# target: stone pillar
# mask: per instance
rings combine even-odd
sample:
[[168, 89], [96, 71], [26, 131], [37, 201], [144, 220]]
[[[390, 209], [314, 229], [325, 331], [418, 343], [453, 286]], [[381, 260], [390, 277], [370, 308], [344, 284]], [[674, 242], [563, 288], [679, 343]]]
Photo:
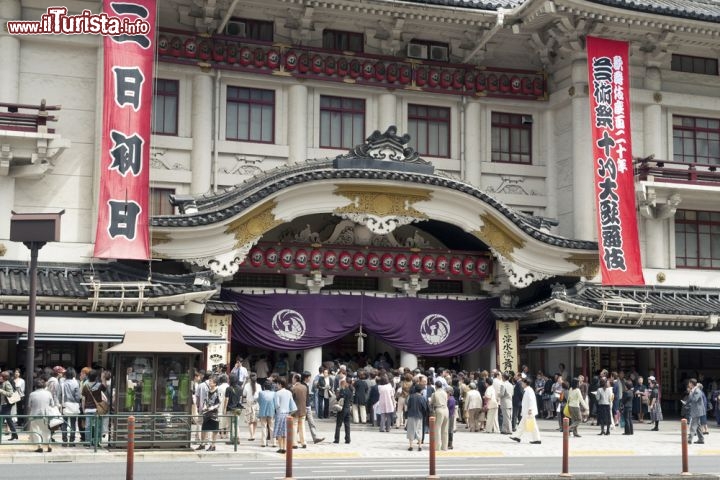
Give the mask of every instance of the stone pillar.
[[480, 185], [481, 173], [481, 163], [483, 156], [483, 150], [481, 122], [482, 112], [481, 103], [470, 99], [465, 106], [465, 139], [464, 143], [465, 157], [465, 163], [464, 167], [465, 171], [464, 180], [476, 186]]
[[400, 351], [400, 363], [399, 368], [408, 368], [412, 370], [416, 369], [418, 364], [416, 355], [404, 351]]
[[[20, 37], [6, 34], [0, 34], [0, 90], [0, 102], [18, 103], [19, 97], [19, 74], [20, 52]], [[0, 203], [4, 208], [0, 209], [0, 239], [9, 239], [11, 212], [14, 206], [15, 179], [7, 176], [0, 176]], [[21, 5], [19, 0], [5, 0], [0, 3], [0, 22], [4, 28], [8, 20], [21, 19]], [[38, 96], [36, 104], [40, 103], [41, 98]]]
[[591, 131], [589, 127], [590, 116], [587, 77], [587, 60], [584, 54], [580, 54], [573, 62], [572, 67], [573, 94], [572, 92], [573, 180], [573, 227], [575, 239], [590, 240], [596, 240], [595, 230], [596, 216], [593, 161], [592, 156]]
[[313, 348], [304, 350], [303, 355], [303, 360], [304, 370], [312, 373], [314, 377], [322, 363], [322, 347], [317, 347]]
[[307, 160], [307, 145], [308, 111], [307, 107], [308, 99], [308, 90], [306, 86], [301, 84], [296, 84], [289, 87], [288, 92], [288, 111], [287, 120], [288, 142], [289, 150], [288, 163], [292, 163], [303, 162]]
[[[662, 109], [660, 103], [661, 97], [658, 97], [654, 102], [645, 106], [643, 110], [643, 156], [654, 155], [656, 159], [664, 159], [668, 160], [664, 142], [665, 134], [662, 127]], [[662, 82], [660, 69], [656, 67], [647, 67], [645, 79], [645, 88], [659, 94], [662, 88]]]
[[558, 217], [558, 182], [557, 159], [555, 143], [555, 133], [554, 128], [555, 116], [555, 112], [548, 108], [543, 114], [544, 144], [544, 151], [546, 167], [546, 193], [547, 203], [544, 216], [557, 219]]
[[198, 74], [193, 77], [192, 90], [192, 107], [191, 124], [193, 141], [191, 155], [191, 169], [192, 173], [191, 186], [191, 194], [202, 194], [210, 191], [212, 178], [213, 112], [213, 84], [211, 76], [204, 74]]
[[[371, 129], [372, 130], [376, 129], [384, 132], [389, 126], [393, 125], [398, 126], [397, 111], [397, 97], [391, 93], [383, 93], [378, 98], [377, 121], [376, 127]], [[405, 133], [398, 131], [398, 135]]]

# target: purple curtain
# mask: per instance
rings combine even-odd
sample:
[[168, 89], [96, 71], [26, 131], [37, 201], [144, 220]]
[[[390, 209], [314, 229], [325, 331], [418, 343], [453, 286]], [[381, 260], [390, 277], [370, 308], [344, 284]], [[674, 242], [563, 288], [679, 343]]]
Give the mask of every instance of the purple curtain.
[[415, 354], [433, 356], [455, 356], [474, 351], [492, 342], [495, 335], [495, 323], [490, 310], [498, 305], [497, 299], [466, 300], [404, 298], [386, 298], [360, 295], [291, 294], [240, 294], [223, 289], [221, 297], [224, 301], [232, 301], [238, 305], [239, 311], [233, 314], [232, 339], [241, 343], [275, 350], [299, 350], [317, 347], [332, 342], [358, 330], [361, 323], [365, 332], [375, 335], [394, 347]]

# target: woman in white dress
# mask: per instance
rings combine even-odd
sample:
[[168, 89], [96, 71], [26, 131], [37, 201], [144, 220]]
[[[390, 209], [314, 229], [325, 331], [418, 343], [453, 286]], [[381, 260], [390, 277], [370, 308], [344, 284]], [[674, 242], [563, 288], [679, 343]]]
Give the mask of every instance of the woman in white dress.
[[484, 396], [484, 407], [487, 408], [486, 424], [485, 433], [500, 433], [498, 417], [498, 412], [499, 404], [497, 400], [497, 394], [495, 388], [493, 388], [493, 377], [489, 377], [485, 379], [487, 387]]

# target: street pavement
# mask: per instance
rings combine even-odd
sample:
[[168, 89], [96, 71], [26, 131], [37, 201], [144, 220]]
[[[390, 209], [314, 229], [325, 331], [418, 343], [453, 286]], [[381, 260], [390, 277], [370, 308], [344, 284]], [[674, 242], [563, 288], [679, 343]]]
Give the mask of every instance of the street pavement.
[[[631, 436], [622, 435], [622, 429], [614, 429], [609, 436], [598, 436], [599, 428], [587, 423], [580, 427], [581, 438], [570, 436], [569, 457], [675, 457], [680, 466], [682, 445], [679, 420], [671, 420], [660, 423], [660, 431], [651, 431], [651, 424], [635, 424], [635, 434]], [[326, 439], [318, 444], [309, 443], [306, 449], [293, 449], [294, 459], [347, 459], [380, 458], [415, 459], [419, 462], [428, 462], [428, 437], [422, 452], [408, 450], [404, 429], [394, 429], [389, 432], [379, 432], [377, 428], [366, 425], [351, 425], [351, 444], [345, 444], [342, 432], [339, 445], [333, 443], [335, 419], [318, 421], [320, 436]], [[467, 431], [464, 424], [458, 424], [454, 441], [454, 450], [436, 452], [437, 459], [462, 458], [562, 457], [562, 434], [556, 421], [538, 419], [543, 443], [531, 446], [525, 439], [522, 443], [515, 443], [506, 435]], [[247, 440], [247, 427], [243, 424], [237, 452], [233, 451], [233, 446], [219, 441], [215, 452], [188, 450], [161, 450], [135, 449], [135, 462], [190, 461], [202, 461], [240, 458], [251, 460], [275, 460], [285, 457], [270, 447], [262, 448], [258, 438], [251, 442]], [[96, 452], [83, 447], [63, 448], [56, 443], [51, 453], [35, 453], [32, 445], [15, 445], [4, 436], [0, 450], [0, 463], [109, 462], [126, 461], [126, 451], [118, 449], [100, 449]], [[719, 458], [717, 471], [720, 475], [720, 429], [711, 421], [710, 434], [705, 437], [705, 444], [687, 445], [691, 467], [693, 457], [715, 456]], [[648, 473], [652, 475], [652, 465], [649, 461]]]

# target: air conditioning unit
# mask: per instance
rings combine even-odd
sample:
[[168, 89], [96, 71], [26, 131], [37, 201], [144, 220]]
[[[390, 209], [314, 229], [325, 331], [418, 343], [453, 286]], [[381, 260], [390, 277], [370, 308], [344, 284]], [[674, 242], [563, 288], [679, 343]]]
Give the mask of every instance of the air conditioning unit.
[[246, 36], [246, 23], [241, 21], [229, 20], [225, 28], [225, 34], [231, 36], [235, 36], [243, 38]]
[[430, 60], [437, 61], [448, 61], [448, 47], [444, 46], [439, 46], [435, 45], [430, 47]]
[[408, 43], [407, 48], [407, 57], [411, 58], [422, 59], [428, 59], [428, 46], [423, 44], [413, 43]]

